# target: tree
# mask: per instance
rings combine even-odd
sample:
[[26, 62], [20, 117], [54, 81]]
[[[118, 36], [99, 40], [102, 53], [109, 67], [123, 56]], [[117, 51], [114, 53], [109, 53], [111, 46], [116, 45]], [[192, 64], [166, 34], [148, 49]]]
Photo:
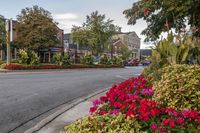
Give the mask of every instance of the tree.
[[1, 14], [0, 16], [0, 49], [4, 48], [3, 47], [3, 44], [5, 44], [6, 38], [5, 37], [6, 33], [5, 24], [4, 18]]
[[50, 12], [42, 8], [37, 6], [33, 6], [32, 8], [26, 8], [21, 10], [21, 14], [17, 16], [16, 32], [17, 36], [16, 40], [15, 40], [19, 47], [28, 49], [29, 50], [37, 50], [50, 47], [55, 45], [58, 43], [57, 34], [58, 32], [57, 27], [57, 23], [53, 21], [53, 19]]
[[110, 43], [112, 35], [117, 31], [119, 31], [120, 28], [119, 27], [114, 25], [112, 20], [109, 19], [105, 20], [106, 18], [105, 14], [102, 15], [97, 12], [99, 11], [94, 11], [96, 12], [93, 12], [89, 15], [86, 16], [86, 21], [81, 27], [75, 26], [72, 29], [72, 34], [73, 40], [81, 45], [85, 45], [86, 46], [91, 50], [94, 55], [98, 55], [99, 53], [103, 53], [104, 51], [108, 49], [108, 44]]
[[177, 33], [181, 33], [185, 29], [186, 25], [189, 25], [193, 33], [193, 36], [200, 37], [200, 13], [199, 15], [200, 9], [200, 1], [198, 0], [146, 0], [141, 0], [139, 1], [134, 3], [131, 9], [128, 9], [123, 12], [128, 20], [128, 24], [133, 25], [137, 22], [135, 21], [142, 18], [147, 22], [148, 26], [148, 27], [142, 31], [142, 34], [147, 36], [146, 37], [145, 41], [153, 41], [159, 38], [159, 35], [163, 32], [175, 29]]
[[[5, 23], [4, 18], [1, 14], [0, 16], [0, 50], [2, 50], [6, 51], [6, 34]], [[2, 52], [1, 52], [1, 54], [4, 54]], [[2, 56], [4, 55], [2, 55], [0, 55]]]
[[130, 56], [132, 52], [130, 51], [132, 50], [129, 50], [128, 46], [124, 44], [122, 45], [121, 46], [119, 50], [120, 55], [121, 54], [123, 60], [126, 61]]
[[73, 25], [71, 32], [72, 30], [72, 37], [73, 41], [74, 41], [79, 44], [83, 46], [88, 46], [88, 29], [87, 31], [86, 27], [77, 26]]

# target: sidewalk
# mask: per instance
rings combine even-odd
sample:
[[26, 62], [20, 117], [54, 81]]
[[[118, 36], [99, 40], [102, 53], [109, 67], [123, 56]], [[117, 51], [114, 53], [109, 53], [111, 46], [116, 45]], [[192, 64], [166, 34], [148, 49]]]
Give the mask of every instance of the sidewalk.
[[5, 73], [9, 71], [6, 69], [1, 69], [0, 67], [0, 73]]
[[89, 109], [92, 105], [92, 101], [99, 98], [101, 96], [105, 95], [106, 91], [108, 91], [108, 89], [105, 89], [98, 92], [92, 94], [73, 103], [69, 105], [49, 116], [37, 124], [33, 127], [24, 132], [27, 133], [58, 133], [63, 130], [63, 127], [68, 124], [78, 119], [87, 115], [89, 115]]

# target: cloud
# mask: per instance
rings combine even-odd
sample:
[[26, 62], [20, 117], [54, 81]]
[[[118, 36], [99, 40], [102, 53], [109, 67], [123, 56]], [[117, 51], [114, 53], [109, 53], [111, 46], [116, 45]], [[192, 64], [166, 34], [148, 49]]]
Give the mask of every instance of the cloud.
[[59, 23], [58, 26], [62, 29], [63, 29], [65, 33], [71, 32], [72, 25], [76, 25], [80, 26], [81, 25], [80, 18], [77, 14], [71, 13], [62, 13], [58, 14], [53, 14], [53, 19], [54, 17], [55, 21]]
[[59, 14], [55, 14], [53, 15], [54, 17], [54, 19], [59, 20], [76, 20], [80, 17], [76, 14], [70, 13], [63, 13]]

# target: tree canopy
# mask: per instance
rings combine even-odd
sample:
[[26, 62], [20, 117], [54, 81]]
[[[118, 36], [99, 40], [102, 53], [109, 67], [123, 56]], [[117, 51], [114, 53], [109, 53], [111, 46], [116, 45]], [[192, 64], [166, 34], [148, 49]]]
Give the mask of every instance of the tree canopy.
[[128, 57], [130, 57], [132, 52], [131, 51], [126, 44], [125, 44], [121, 45], [121, 46], [119, 50], [120, 55], [121, 53], [122, 58], [124, 61], [128, 59], [130, 58]]
[[57, 23], [53, 21], [53, 19], [50, 12], [42, 8], [37, 6], [33, 6], [32, 8], [26, 8], [21, 10], [21, 14], [17, 16], [16, 32], [17, 36], [16, 40], [15, 40], [19, 47], [34, 50], [39, 50], [37, 49], [47, 48], [55, 45], [58, 43], [57, 34], [58, 34]]
[[0, 49], [4, 49], [5, 47], [5, 38], [6, 40], [5, 35], [6, 35], [5, 24], [4, 18], [1, 14], [0, 17]]
[[114, 21], [110, 19], [106, 19], [106, 17], [104, 14], [102, 15], [97, 11], [93, 12], [91, 14], [86, 16], [86, 22], [81, 26], [73, 26], [72, 31], [72, 36], [73, 40], [81, 45], [84, 45], [88, 47], [92, 52], [92, 53], [96, 55], [103, 52], [107, 49], [108, 49], [108, 44], [110, 44], [112, 35], [117, 31], [121, 30], [120, 29], [119, 27], [114, 25], [113, 22]]
[[200, 1], [198, 0], [141, 0], [132, 4], [134, 5], [129, 9], [128, 9], [123, 12], [128, 20], [128, 24], [133, 25], [135, 24], [137, 20], [142, 18], [143, 19], [147, 22], [148, 27], [142, 31], [142, 34], [147, 36], [146, 37], [145, 41], [153, 41], [159, 38], [159, 35], [163, 32], [168, 31], [172, 29], [176, 29], [174, 30], [178, 33], [184, 32], [182, 31], [185, 30], [186, 25], [189, 25], [192, 32], [193, 36], [200, 37]]

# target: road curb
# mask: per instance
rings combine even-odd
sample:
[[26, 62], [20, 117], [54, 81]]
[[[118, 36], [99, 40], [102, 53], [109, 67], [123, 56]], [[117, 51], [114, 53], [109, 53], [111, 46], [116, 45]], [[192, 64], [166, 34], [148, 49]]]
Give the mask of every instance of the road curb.
[[109, 88], [105, 88], [107, 89], [100, 90], [89, 95], [85, 97], [80, 98], [76, 101], [72, 103], [68, 106], [66, 106], [52, 114], [42, 120], [34, 126], [25, 131], [24, 133], [34, 133], [38, 131], [45, 126], [55, 119], [59, 116], [66, 112], [74, 107], [79, 105], [81, 103], [97, 95], [105, 92], [108, 91]]
[[61, 72], [65, 71], [78, 70], [95, 70], [96, 69], [101, 70], [105, 69], [103, 70], [116, 69], [124, 69], [125, 67], [121, 68], [81, 68], [67, 69], [45, 69], [31, 70], [14, 70], [0, 69], [0, 74], [2, 73], [6, 74], [5, 73], [13, 74], [11, 73], [31, 73], [46, 72]]

